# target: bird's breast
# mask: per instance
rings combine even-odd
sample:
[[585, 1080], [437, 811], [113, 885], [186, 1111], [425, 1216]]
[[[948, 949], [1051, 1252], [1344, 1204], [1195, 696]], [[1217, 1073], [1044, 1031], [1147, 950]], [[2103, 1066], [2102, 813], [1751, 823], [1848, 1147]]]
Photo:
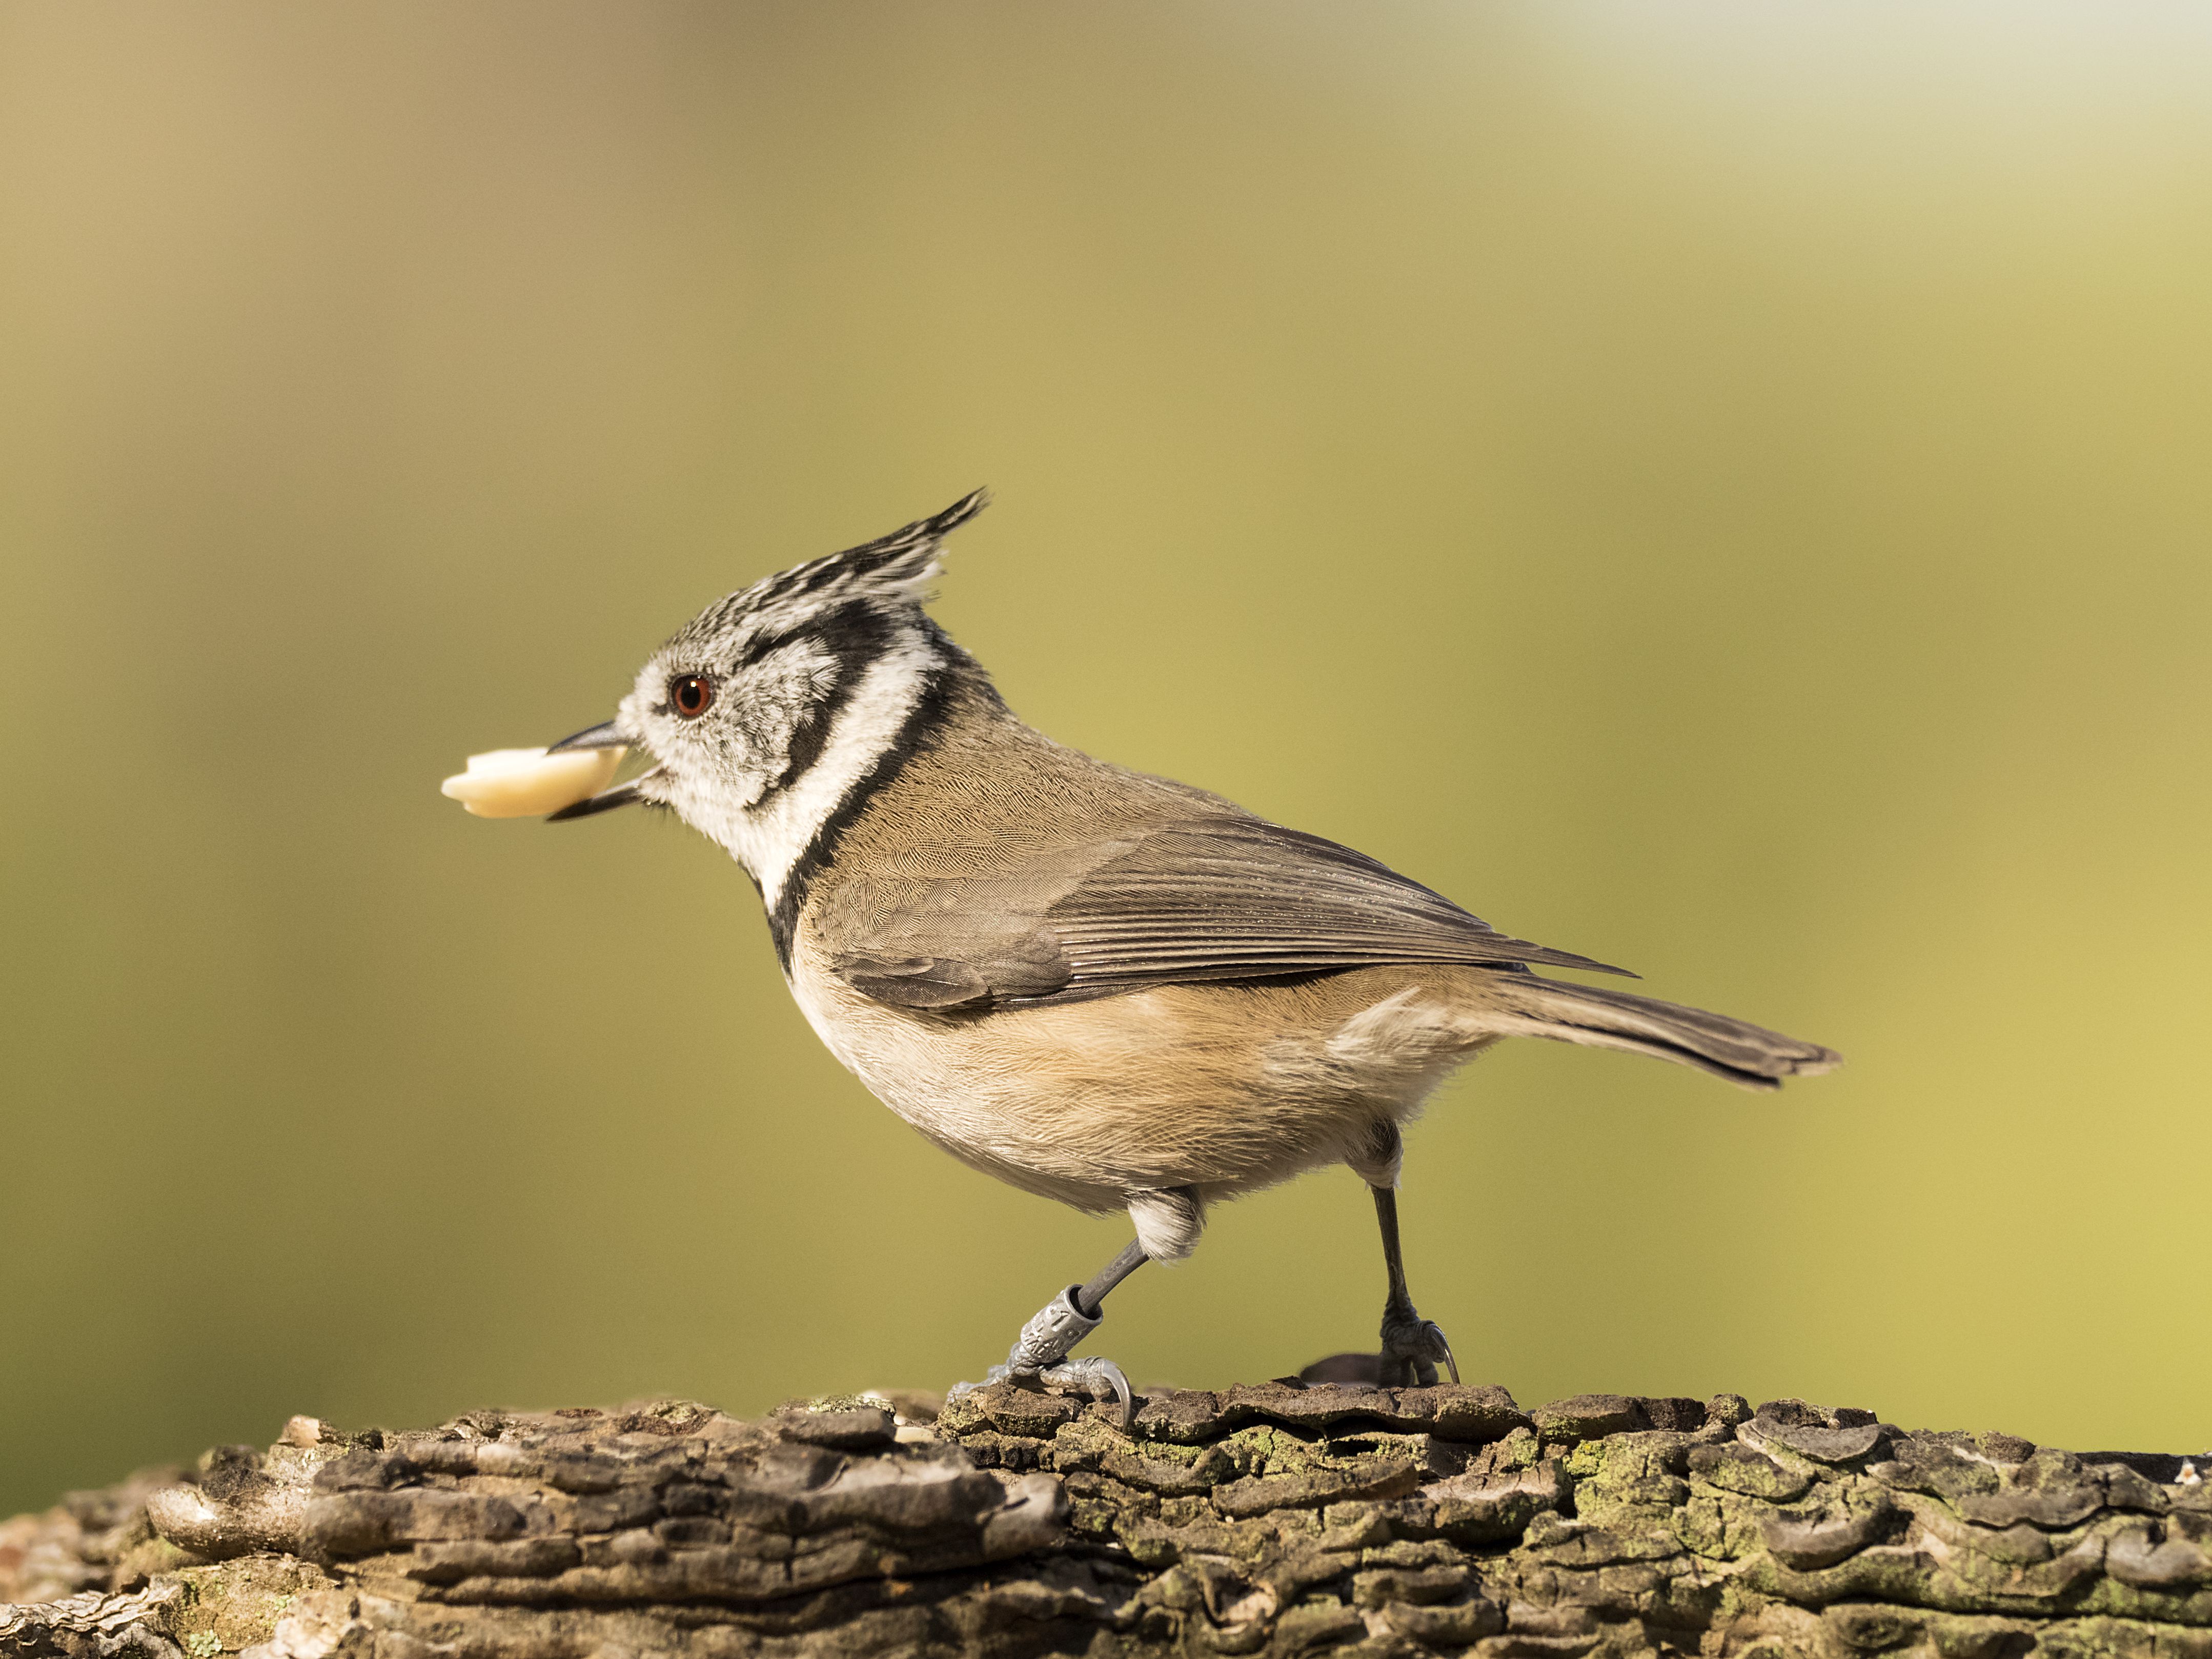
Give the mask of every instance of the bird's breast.
[[1412, 1002], [1401, 975], [1359, 973], [1307, 985], [1175, 985], [1071, 1004], [945, 1015], [887, 1007], [860, 994], [832, 973], [801, 938], [789, 978], [797, 1002], [827, 1047], [875, 1096], [921, 1132], [969, 1163], [1024, 1187], [1094, 1208], [1115, 1200], [1073, 1196], [1190, 1185], [1225, 1192], [1267, 1183], [1340, 1158], [1376, 1119], [1407, 1115], [1455, 1058], [1472, 1049], [1474, 1034], [1413, 1057], [1390, 1041]]

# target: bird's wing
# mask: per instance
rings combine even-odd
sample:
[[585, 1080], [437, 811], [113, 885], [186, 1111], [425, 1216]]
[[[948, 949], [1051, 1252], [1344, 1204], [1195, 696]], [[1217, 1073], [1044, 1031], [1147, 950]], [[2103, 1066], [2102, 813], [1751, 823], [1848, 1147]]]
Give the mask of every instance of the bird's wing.
[[1622, 973], [1585, 957], [1507, 937], [1437, 894], [1364, 855], [1322, 838], [1245, 817], [1200, 816], [1134, 832], [1120, 839], [1046, 850], [1002, 872], [855, 884], [823, 939], [832, 969], [866, 996], [896, 1006], [945, 1010], [1058, 1003], [1176, 982], [1274, 978], [1319, 971], [1399, 963], [1538, 964]]

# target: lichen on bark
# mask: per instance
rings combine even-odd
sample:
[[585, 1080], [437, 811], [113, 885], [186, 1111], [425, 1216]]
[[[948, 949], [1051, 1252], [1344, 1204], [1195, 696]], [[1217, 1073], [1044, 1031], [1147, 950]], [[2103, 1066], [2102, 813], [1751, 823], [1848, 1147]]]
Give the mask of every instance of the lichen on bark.
[[2212, 1659], [2212, 1492], [2179, 1457], [2062, 1452], [1999, 1434], [1907, 1432], [1867, 1413], [1776, 1401], [1581, 1396], [1524, 1413], [1498, 1388], [1384, 1389], [1291, 1381], [1227, 1390], [1154, 1392], [1126, 1435], [1106, 1408], [1000, 1384], [939, 1407], [921, 1395], [799, 1401], [750, 1423], [688, 1402], [547, 1413], [475, 1413], [430, 1431], [347, 1434], [297, 1418], [271, 1449], [228, 1448], [0, 1528], [0, 1654], [319, 1659], [319, 1656], [679, 1656], [1357, 1654], [1852, 1656], [1881, 1652], [1979, 1659], [2030, 1653]]

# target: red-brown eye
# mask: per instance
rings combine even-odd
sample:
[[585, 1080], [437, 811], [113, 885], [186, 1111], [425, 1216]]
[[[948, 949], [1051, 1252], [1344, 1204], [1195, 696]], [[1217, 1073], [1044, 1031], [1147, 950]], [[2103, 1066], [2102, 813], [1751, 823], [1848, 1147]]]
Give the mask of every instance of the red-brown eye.
[[711, 680], [702, 675], [679, 677], [671, 681], [668, 690], [670, 705], [681, 719], [696, 720], [711, 707], [714, 697], [714, 688]]

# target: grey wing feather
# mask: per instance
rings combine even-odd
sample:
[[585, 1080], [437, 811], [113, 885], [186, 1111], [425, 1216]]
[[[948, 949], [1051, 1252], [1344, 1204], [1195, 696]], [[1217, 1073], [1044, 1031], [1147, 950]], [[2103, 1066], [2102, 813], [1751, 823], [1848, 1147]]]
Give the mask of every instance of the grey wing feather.
[[1043, 920], [1071, 964], [1071, 982], [1056, 998], [1194, 980], [1279, 976], [1317, 970], [1395, 963], [1541, 964], [1625, 974], [1587, 957], [1507, 937], [1436, 893], [1358, 852], [1311, 835], [1255, 819], [1218, 819], [1160, 830], [1097, 870], [1045, 910]]
[[1176, 982], [1269, 978], [1390, 963], [1540, 964], [1620, 974], [1627, 970], [1504, 935], [1435, 892], [1340, 844], [1254, 818], [1209, 816], [1167, 825], [1117, 842], [1047, 852], [1024, 869], [981, 878], [936, 878], [871, 918], [866, 945], [833, 952], [832, 968], [866, 995], [901, 1006], [934, 1009], [1060, 1003]]
[[939, 957], [917, 957], [891, 959], [861, 952], [848, 952], [837, 958], [836, 970], [854, 989], [876, 1000], [901, 1006], [922, 1009], [951, 1009], [990, 1000], [993, 988], [981, 970], [971, 963]]

